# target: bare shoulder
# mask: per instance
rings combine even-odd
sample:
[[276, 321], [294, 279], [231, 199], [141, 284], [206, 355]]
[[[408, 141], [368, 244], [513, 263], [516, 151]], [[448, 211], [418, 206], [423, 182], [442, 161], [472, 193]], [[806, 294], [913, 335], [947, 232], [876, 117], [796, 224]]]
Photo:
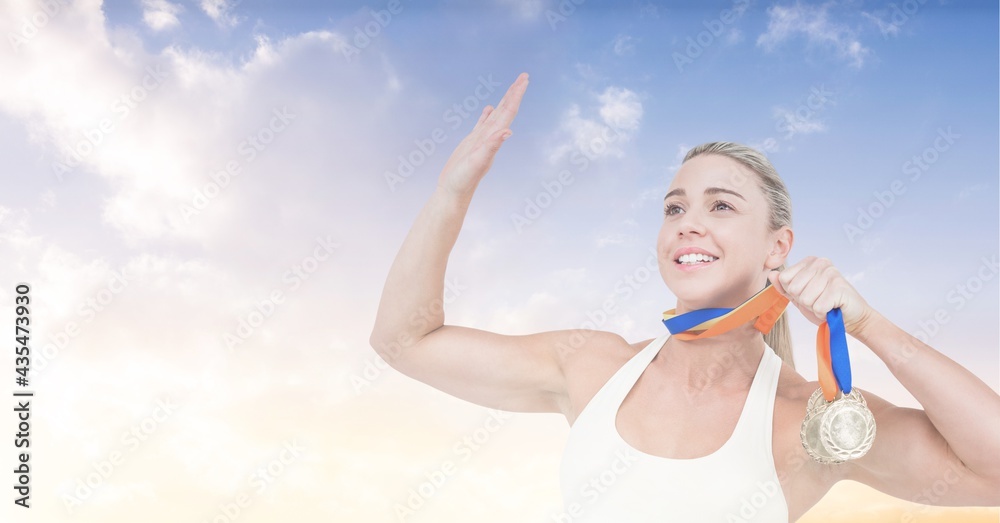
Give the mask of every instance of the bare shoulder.
[[563, 406], [563, 413], [571, 425], [590, 401], [611, 377], [629, 360], [656, 338], [652, 338], [631, 343], [618, 334], [607, 331], [579, 331], [582, 337], [578, 346], [561, 351], [560, 358], [565, 374], [568, 404]]

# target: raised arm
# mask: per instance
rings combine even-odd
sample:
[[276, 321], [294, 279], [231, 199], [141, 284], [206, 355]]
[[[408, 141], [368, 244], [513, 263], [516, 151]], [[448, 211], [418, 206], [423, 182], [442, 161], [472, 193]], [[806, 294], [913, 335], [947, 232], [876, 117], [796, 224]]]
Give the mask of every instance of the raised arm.
[[527, 73], [521, 73], [495, 109], [487, 105], [471, 133], [459, 144], [442, 171], [436, 190], [419, 214], [393, 262], [384, 287], [370, 341], [371, 345], [388, 364], [402, 373], [450, 394], [484, 406], [511, 411], [534, 412], [560, 412], [566, 404], [565, 382], [557, 346], [568, 339], [571, 331], [556, 331], [527, 335], [509, 336], [471, 328], [444, 324], [444, 278], [449, 255], [457, 239], [475, 188], [488, 170], [504, 139], [511, 134], [509, 127], [515, 116], [528, 82]]

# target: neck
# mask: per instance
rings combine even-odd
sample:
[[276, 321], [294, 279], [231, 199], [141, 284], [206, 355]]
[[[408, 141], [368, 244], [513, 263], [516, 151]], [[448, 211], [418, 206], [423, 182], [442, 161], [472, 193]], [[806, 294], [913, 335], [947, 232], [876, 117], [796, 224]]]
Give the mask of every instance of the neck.
[[766, 288], [767, 282], [766, 277], [760, 284], [750, 288], [734, 287], [729, 289], [723, 294], [709, 296], [705, 294], [695, 301], [678, 299], [676, 303], [675, 313], [679, 315], [703, 308], [734, 308], [738, 307], [754, 295]]
[[764, 350], [767, 350], [762, 333], [753, 327], [752, 321], [722, 334], [708, 338], [686, 341], [670, 335], [656, 359], [662, 359], [664, 372], [670, 376], [675, 383], [680, 383], [687, 387], [689, 393], [732, 388], [742, 391], [748, 389], [752, 382]]

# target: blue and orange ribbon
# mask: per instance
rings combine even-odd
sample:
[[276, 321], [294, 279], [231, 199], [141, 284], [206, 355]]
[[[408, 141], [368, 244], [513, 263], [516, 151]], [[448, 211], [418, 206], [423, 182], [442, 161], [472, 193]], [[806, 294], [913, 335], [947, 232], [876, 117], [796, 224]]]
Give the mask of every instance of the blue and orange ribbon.
[[[663, 312], [663, 322], [672, 335], [684, 341], [707, 338], [721, 334], [755, 319], [754, 327], [764, 334], [768, 333], [784, 311], [789, 302], [788, 298], [784, 297], [768, 281], [764, 288], [735, 308], [704, 308], [676, 315], [676, 308]], [[851, 374], [845, 328], [840, 308], [834, 308], [827, 313], [825, 322], [820, 325], [817, 334], [817, 350], [818, 378], [826, 401], [833, 401], [839, 389], [846, 395], [851, 391]]]

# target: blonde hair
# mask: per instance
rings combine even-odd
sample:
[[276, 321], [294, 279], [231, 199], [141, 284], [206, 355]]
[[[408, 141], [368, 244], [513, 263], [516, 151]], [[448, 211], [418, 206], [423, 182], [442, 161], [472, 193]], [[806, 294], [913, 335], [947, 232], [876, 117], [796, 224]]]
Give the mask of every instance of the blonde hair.
[[[768, 230], [773, 232], [784, 226], [792, 227], [792, 216], [791, 199], [784, 183], [771, 163], [762, 153], [750, 147], [732, 142], [711, 142], [695, 146], [687, 152], [682, 163], [702, 154], [715, 154], [733, 159], [757, 175], [759, 182], [758, 187], [762, 190], [769, 208]], [[782, 314], [764, 339], [766, 344], [771, 347], [782, 360], [794, 369], [791, 335], [786, 314]], [[777, 270], [783, 270], [786, 266], [782, 264]]]

